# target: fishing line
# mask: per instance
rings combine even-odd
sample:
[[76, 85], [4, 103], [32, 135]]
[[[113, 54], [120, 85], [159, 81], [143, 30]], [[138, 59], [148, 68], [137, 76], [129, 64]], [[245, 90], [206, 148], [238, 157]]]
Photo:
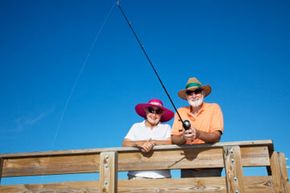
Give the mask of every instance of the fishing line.
[[113, 4], [105, 18], [105, 19], [100, 28], [96, 34], [96, 35], [85, 58], [77, 75], [72, 87], [68, 96], [65, 102], [64, 107], [59, 120], [57, 127], [56, 132], [53, 139], [52, 143], [52, 147], [54, 147], [55, 143], [59, 133], [61, 126], [63, 122], [64, 117], [74, 92], [81, 76], [87, 64], [88, 60], [91, 55], [92, 52], [95, 47], [96, 43], [99, 38], [100, 35], [103, 30], [104, 27], [112, 13], [113, 8], [115, 7], [115, 3], [113, 3]]
[[142, 51], [150, 65], [159, 81], [162, 87], [169, 99], [174, 109], [182, 123], [183, 126], [186, 130], [190, 128], [190, 122], [187, 120], [183, 120], [178, 111], [175, 105], [166, 88], [158, 73], [145, 49], [137, 35], [137, 34], [133, 28], [131, 23], [125, 13], [120, 4], [120, 0], [116, 0], [116, 4], [118, 8], [119, 8], [121, 12], [123, 17], [124, 17], [132, 32], [139, 45], [140, 46]]

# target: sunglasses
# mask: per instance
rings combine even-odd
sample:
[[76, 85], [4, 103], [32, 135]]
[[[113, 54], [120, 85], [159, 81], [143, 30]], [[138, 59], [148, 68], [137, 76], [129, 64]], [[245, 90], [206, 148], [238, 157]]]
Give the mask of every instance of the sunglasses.
[[204, 90], [201, 88], [199, 88], [195, 90], [186, 90], [186, 95], [192, 95], [194, 92], [195, 95], [199, 94]]
[[163, 110], [159, 108], [148, 107], [147, 109], [149, 113], [158, 114], [164, 113], [163, 112]]

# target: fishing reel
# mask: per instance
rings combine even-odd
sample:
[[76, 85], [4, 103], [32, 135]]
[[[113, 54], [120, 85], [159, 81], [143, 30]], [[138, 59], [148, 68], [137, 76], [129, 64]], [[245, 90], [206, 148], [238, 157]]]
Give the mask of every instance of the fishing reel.
[[182, 126], [183, 124], [183, 128], [186, 130], [190, 129], [191, 128], [191, 124], [190, 121], [186, 120], [184, 120]]

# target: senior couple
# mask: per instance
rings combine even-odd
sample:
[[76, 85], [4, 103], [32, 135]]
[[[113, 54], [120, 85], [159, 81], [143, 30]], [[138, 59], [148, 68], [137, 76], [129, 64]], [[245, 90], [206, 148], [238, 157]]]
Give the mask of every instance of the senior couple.
[[[185, 88], [178, 92], [178, 96], [188, 102], [189, 106], [179, 108], [178, 112], [183, 121], [188, 120], [192, 126], [189, 129], [185, 130], [179, 116], [163, 106], [162, 100], [156, 99], [152, 99], [147, 103], [143, 103], [135, 105], [135, 109], [138, 115], [144, 118], [144, 121], [132, 125], [124, 139], [123, 146], [130, 147], [137, 147], [144, 153], [152, 151], [153, 147], [156, 145], [175, 144], [179, 145], [186, 144], [197, 144], [218, 142], [220, 139], [224, 129], [223, 120], [223, 115], [219, 105], [215, 103], [205, 103], [204, 98], [210, 94], [212, 88], [208, 85], [202, 85], [200, 81], [194, 77], [188, 79]], [[146, 179], [169, 178], [171, 177], [170, 170], [157, 170], [153, 171], [128, 171], [128, 179]], [[221, 175], [222, 168], [212, 168], [208, 169], [181, 169], [181, 177], [196, 177], [217, 176]], [[172, 130], [169, 124], [162, 123], [172, 119], [174, 117], [172, 128]]]

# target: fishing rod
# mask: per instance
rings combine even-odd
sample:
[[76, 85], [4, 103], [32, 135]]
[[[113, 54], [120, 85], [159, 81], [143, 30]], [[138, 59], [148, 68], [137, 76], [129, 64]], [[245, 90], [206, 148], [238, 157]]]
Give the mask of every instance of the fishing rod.
[[141, 49], [146, 58], [154, 72], [158, 79], [162, 87], [169, 99], [174, 109], [182, 123], [182, 125], [185, 130], [190, 129], [191, 125], [189, 121], [187, 120], [183, 120], [176, 107], [164, 84], [159, 75], [150, 58], [140, 40], [137, 35], [137, 34], [133, 28], [131, 23], [125, 13], [120, 4], [120, 0], [116, 0], [116, 4], [120, 10], [122, 14], [130, 28]]

